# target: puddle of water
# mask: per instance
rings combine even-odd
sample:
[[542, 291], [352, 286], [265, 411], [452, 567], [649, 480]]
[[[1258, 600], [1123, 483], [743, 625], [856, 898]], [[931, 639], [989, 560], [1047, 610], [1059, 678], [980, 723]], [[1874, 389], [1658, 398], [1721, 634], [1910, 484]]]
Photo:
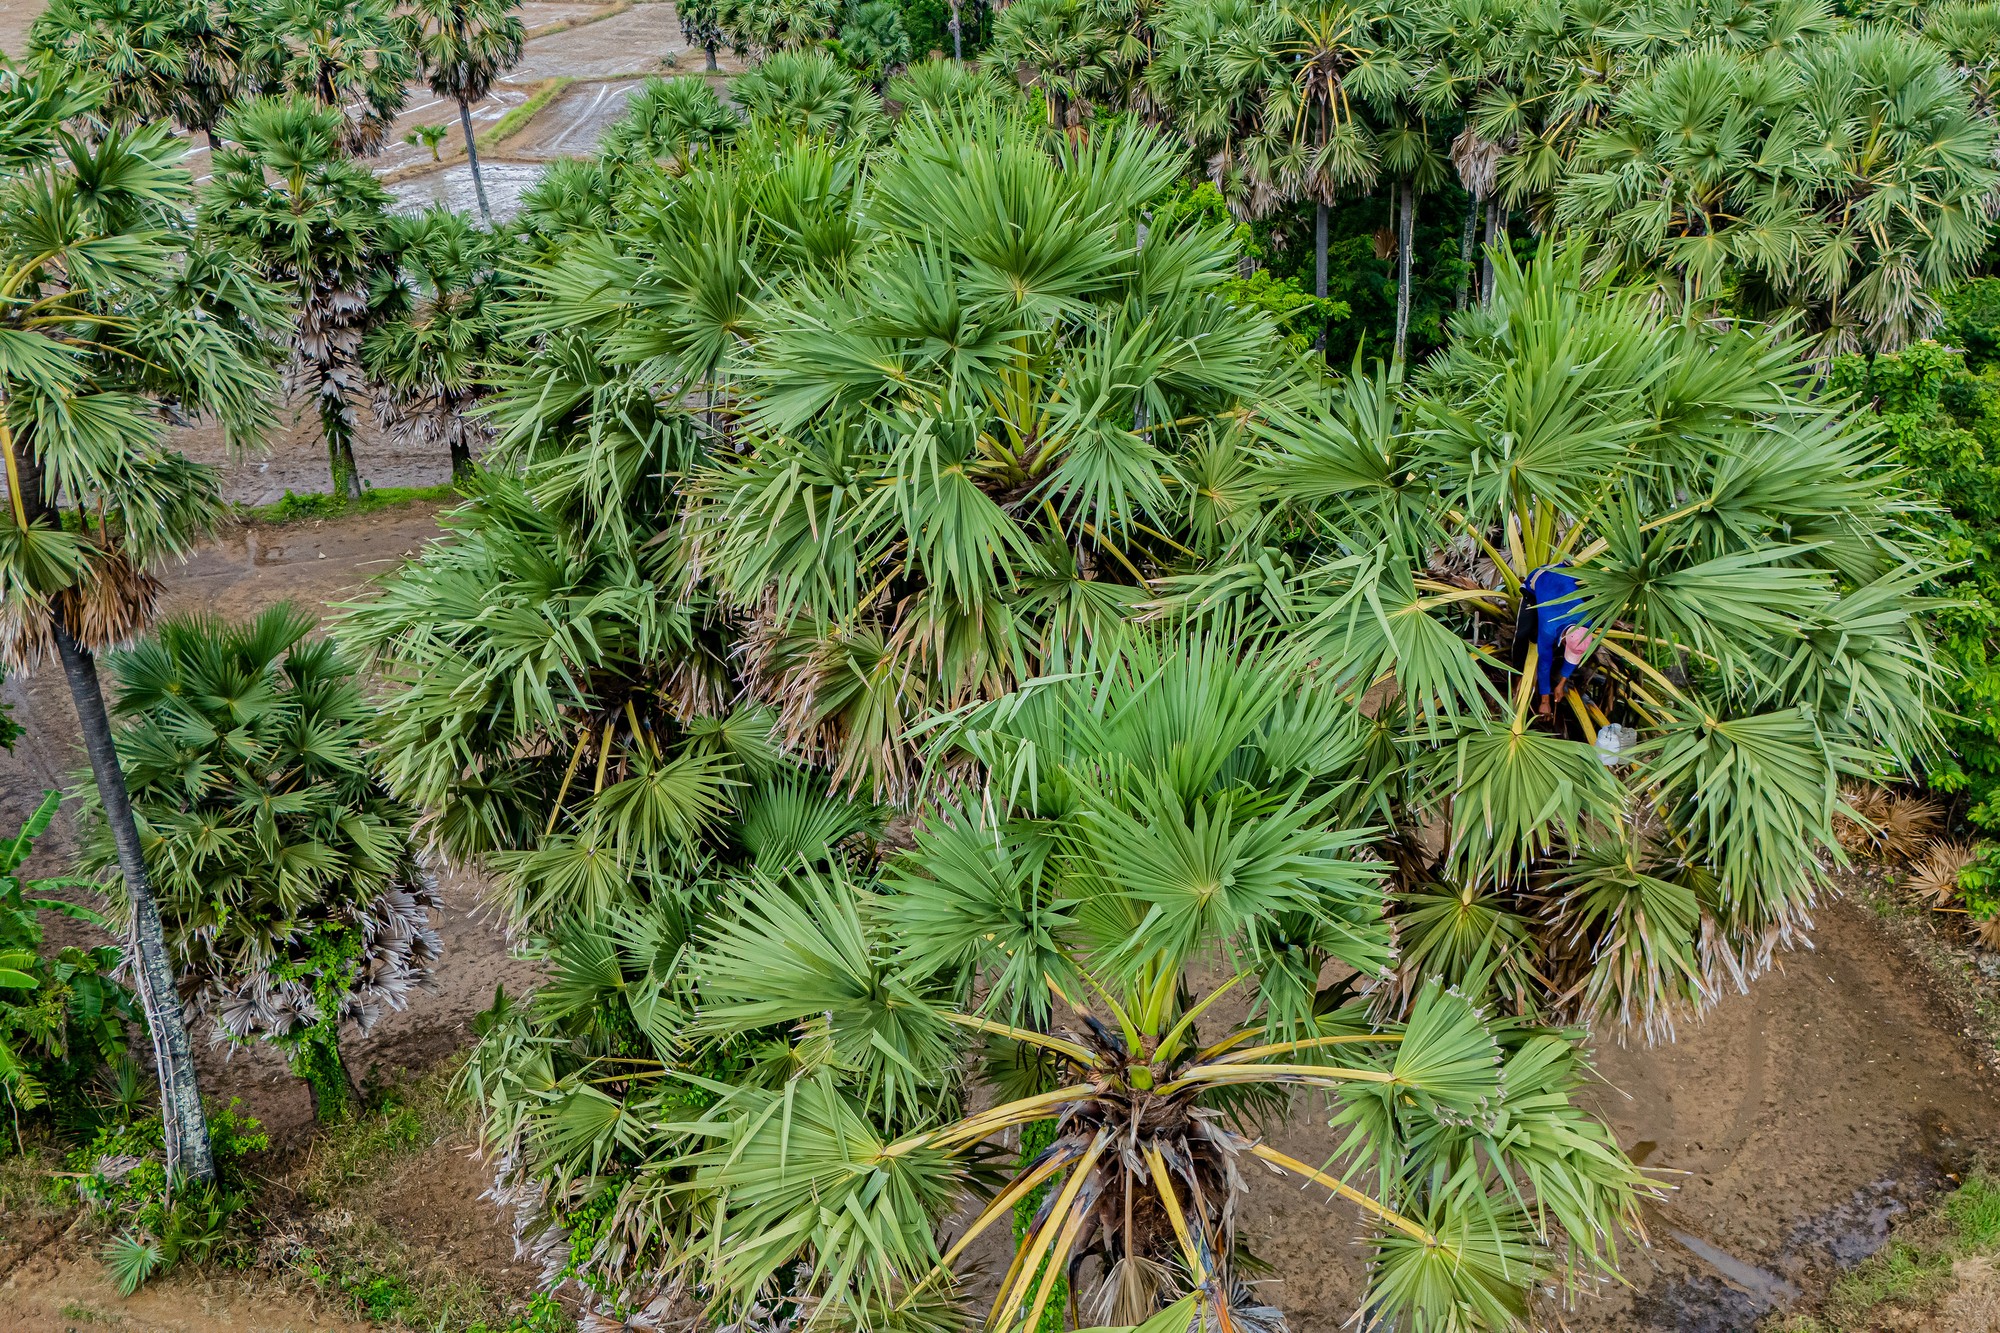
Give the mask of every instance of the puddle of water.
[[[411, 214], [437, 203], [466, 213], [476, 213], [477, 201], [469, 165], [461, 163], [396, 182], [388, 188], [395, 199], [394, 210]], [[522, 198], [541, 176], [545, 166], [537, 163], [482, 162], [482, 177], [495, 221], [509, 220], [518, 212]]]
[[[1664, 1274], [1635, 1298], [1634, 1309], [1646, 1328], [1669, 1333], [1748, 1333], [1763, 1316], [1794, 1306], [1807, 1288], [1820, 1289], [1833, 1274], [1852, 1268], [1885, 1247], [1896, 1219], [1929, 1201], [1969, 1168], [1969, 1153], [1963, 1140], [1933, 1111], [1919, 1119], [1917, 1147], [1887, 1176], [1857, 1189], [1847, 1200], [1792, 1224], [1776, 1256], [1761, 1265], [1743, 1259], [1703, 1237], [1681, 1227], [1667, 1226], [1666, 1233], [1700, 1263], [1694, 1272]], [[1641, 1142], [1631, 1149], [1636, 1162], [1658, 1150], [1655, 1143]]]
[[1747, 1296], [1761, 1313], [1787, 1307], [1801, 1295], [1800, 1289], [1776, 1274], [1746, 1262], [1698, 1237], [1680, 1229], [1669, 1232], [1674, 1239], [1709, 1266], [1726, 1282]]
[[1633, 1310], [1640, 1327], [1660, 1333], [1750, 1333], [1764, 1312], [1750, 1297], [1714, 1277], [1701, 1275], [1692, 1277], [1676, 1277], [1654, 1285], [1635, 1300]]

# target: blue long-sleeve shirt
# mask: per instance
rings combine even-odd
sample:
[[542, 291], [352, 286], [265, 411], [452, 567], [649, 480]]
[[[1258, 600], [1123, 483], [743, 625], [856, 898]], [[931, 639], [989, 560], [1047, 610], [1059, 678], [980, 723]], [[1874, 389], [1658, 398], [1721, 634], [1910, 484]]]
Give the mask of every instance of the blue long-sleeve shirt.
[[[1561, 565], [1541, 567], [1531, 573], [1526, 584], [1535, 601], [1537, 613], [1537, 662], [1538, 694], [1551, 694], [1553, 665], [1562, 658], [1562, 637], [1570, 627], [1585, 624], [1577, 580]], [[1562, 659], [1561, 677], [1566, 680], [1574, 671], [1574, 665]]]

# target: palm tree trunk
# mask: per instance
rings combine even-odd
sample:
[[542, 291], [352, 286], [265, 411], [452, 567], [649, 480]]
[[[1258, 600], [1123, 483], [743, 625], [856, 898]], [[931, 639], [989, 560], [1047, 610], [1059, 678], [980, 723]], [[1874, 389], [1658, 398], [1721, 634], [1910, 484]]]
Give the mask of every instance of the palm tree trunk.
[[948, 26], [952, 36], [954, 61], [963, 62], [962, 46], [962, 27], [959, 0], [953, 0], [951, 7], [951, 16]]
[[718, 47], [712, 43], [705, 47], [706, 61], [706, 68], [708, 73], [715, 73], [719, 71], [717, 55]]
[[358, 469], [352, 447], [352, 425], [344, 397], [338, 391], [326, 392], [332, 385], [322, 386], [319, 403], [322, 431], [328, 450], [332, 494], [345, 500], [360, 499]]
[[1485, 255], [1482, 268], [1481, 299], [1482, 304], [1490, 303], [1494, 281], [1494, 253], [1504, 241], [1506, 214], [1504, 206], [1496, 199], [1489, 199], [1486, 206]]
[[1398, 285], [1393, 366], [1401, 367], [1407, 360], [1409, 323], [1411, 314], [1415, 205], [1414, 182], [1406, 177], [1398, 186]]
[[473, 462], [471, 452], [463, 431], [455, 431], [449, 445], [453, 482], [463, 482], [471, 476], [473, 469]]
[[[135, 972], [161, 1089], [163, 1137], [170, 1188], [178, 1179], [213, 1180], [214, 1170], [209, 1138], [183, 1015], [165, 945], [163, 927], [151, 889], [92, 654], [76, 643], [59, 616], [51, 616], [51, 624], [106, 819], [111, 829], [132, 910], [132, 950], [137, 955]], [[19, 513], [25, 525], [33, 525], [49, 512], [42, 461], [17, 438], [10, 456], [18, 486]]]
[[1324, 201], [1316, 203], [1315, 212], [1314, 258], [1315, 262], [1314, 295], [1322, 299], [1326, 298], [1328, 289], [1328, 229], [1329, 209]]
[[477, 153], [476, 142], [469, 111], [469, 105], [465, 97], [459, 96], [458, 101], [462, 129], [477, 200], [483, 222], [490, 227], [492, 220]]
[[161, 1092], [163, 1133], [169, 1180], [213, 1181], [215, 1173], [192, 1055], [157, 904], [152, 894], [127, 790], [117, 756], [93, 654], [77, 644], [59, 617], [53, 617], [53, 629], [107, 823], [112, 832], [132, 914], [130, 945], [137, 954], [135, 974], [152, 1041]]
[[1469, 193], [1461, 240], [1461, 258], [1463, 267], [1460, 274], [1456, 300], [1456, 308], [1462, 310], [1467, 307], [1476, 253], [1478, 224], [1483, 202], [1479, 195]]

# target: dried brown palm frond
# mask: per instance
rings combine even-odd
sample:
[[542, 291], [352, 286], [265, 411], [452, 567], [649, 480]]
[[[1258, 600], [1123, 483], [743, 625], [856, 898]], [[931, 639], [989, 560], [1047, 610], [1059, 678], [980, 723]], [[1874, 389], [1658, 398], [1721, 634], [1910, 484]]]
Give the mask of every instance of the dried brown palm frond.
[[1892, 792], [1886, 813], [1879, 823], [1877, 840], [1881, 855], [1888, 859], [1909, 863], [1921, 858], [1933, 844], [1943, 821], [1943, 812], [1940, 806], [1929, 798], [1906, 792]]
[[163, 584], [148, 572], [134, 564], [123, 550], [86, 543], [87, 559], [83, 573], [77, 581], [55, 593], [50, 601], [80, 646], [96, 654], [129, 644], [143, 634], [155, 619]]
[[1844, 811], [1835, 814], [1834, 823], [1836, 837], [1842, 849], [1851, 856], [1874, 856], [1875, 828], [1879, 826], [1887, 812], [1889, 795], [1885, 788], [1873, 784], [1842, 783], [1839, 795]]
[[1483, 198], [1491, 193], [1497, 181], [1498, 164], [1504, 150], [1501, 144], [1482, 135], [1471, 126], [1467, 126], [1452, 142], [1448, 155], [1464, 187], [1476, 197]]
[[1995, 915], [1974, 922], [1974, 932], [1980, 944], [1985, 948], [2000, 950], [2000, 915]]
[[1932, 844], [1927, 854], [1915, 863], [1904, 884], [1911, 894], [1933, 909], [1949, 905], [1957, 897], [1959, 873], [1975, 859], [1976, 853], [1971, 843], [1938, 841]]
[[16, 582], [8, 581], [0, 590], [0, 664], [13, 674], [29, 674], [54, 648], [48, 601], [44, 596]]
[[1842, 848], [1851, 855], [1910, 863], [1927, 853], [1942, 822], [1942, 809], [1928, 797], [1869, 784], [1842, 784], [1841, 800], [1854, 817], [1838, 813], [1835, 818], [1835, 834]]

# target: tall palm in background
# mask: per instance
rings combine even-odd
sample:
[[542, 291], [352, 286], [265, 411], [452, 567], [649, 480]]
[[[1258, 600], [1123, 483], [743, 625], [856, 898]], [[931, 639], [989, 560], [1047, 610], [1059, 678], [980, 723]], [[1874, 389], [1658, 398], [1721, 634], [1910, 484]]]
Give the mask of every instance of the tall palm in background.
[[448, 449], [454, 479], [463, 481], [472, 473], [474, 446], [483, 445], [491, 432], [472, 410], [483, 395], [486, 364], [497, 355], [501, 332], [497, 318], [499, 242], [494, 233], [481, 230], [462, 215], [438, 208], [410, 217], [392, 217], [385, 222], [379, 246], [395, 259], [370, 294], [374, 325], [361, 342], [361, 364], [374, 388], [376, 415], [385, 428], [429, 446]]
[[297, 96], [342, 117], [337, 147], [345, 154], [371, 154], [381, 146], [395, 117], [407, 102], [407, 83], [420, 73], [406, 27], [386, 0], [272, 0], [249, 10], [244, 27], [244, 95]]
[[480, 169], [469, 106], [487, 96], [498, 76], [521, 59], [525, 31], [517, 12], [521, 0], [415, 0], [402, 11], [421, 75], [438, 96], [454, 100], [459, 109], [461, 127], [482, 219], [491, 227], [492, 217]]
[[171, 121], [188, 129], [210, 135], [237, 87], [242, 42], [230, 15], [212, 0], [57, 0], [37, 16], [29, 29], [28, 54], [71, 79], [95, 83], [102, 91], [96, 110], [113, 127], [129, 130], [158, 121]]
[[1599, 243], [1602, 262], [1650, 268], [1692, 300], [1730, 299], [1752, 313], [1806, 315], [1822, 356], [1855, 349], [1892, 350], [1930, 330], [1938, 316], [1935, 293], [1984, 249], [1994, 228], [1988, 204], [2000, 184], [1992, 153], [1995, 132], [1944, 55], [1918, 38], [1890, 31], [1856, 30], [1833, 39], [1751, 56], [1716, 48], [1674, 56], [1623, 90], [1614, 120], [1583, 138], [1577, 167], [1558, 191], [1556, 219]]
[[[64, 127], [93, 107], [102, 90], [47, 71], [0, 84], [0, 158], [12, 168], [0, 195], [0, 437], [11, 506], [0, 556], [0, 618], [8, 660], [25, 669], [53, 648], [63, 664], [125, 888], [135, 975], [154, 1047], [170, 1173], [202, 1180], [213, 1176], [205, 1121], [171, 963], [97, 674], [95, 654], [139, 634], [150, 617], [159, 586], [146, 566], [184, 553], [220, 512], [215, 474], [164, 447], [163, 411], [212, 416], [238, 447], [258, 441], [272, 423], [275, 382], [263, 330], [280, 317], [276, 296], [187, 230], [191, 191], [178, 144], [164, 123], [89, 140]], [[72, 504], [77, 526], [68, 530], [56, 508]]]
[[290, 380], [311, 398], [328, 451], [333, 493], [352, 499], [360, 495], [360, 479], [353, 451], [357, 407], [363, 400], [361, 342], [369, 311], [369, 291], [383, 263], [378, 247], [389, 195], [370, 172], [351, 161], [340, 148], [348, 125], [339, 109], [321, 108], [302, 98], [257, 98], [236, 108], [219, 129], [225, 145], [214, 156], [213, 177], [200, 198], [201, 225], [230, 240], [263, 277], [290, 290], [295, 309]]

